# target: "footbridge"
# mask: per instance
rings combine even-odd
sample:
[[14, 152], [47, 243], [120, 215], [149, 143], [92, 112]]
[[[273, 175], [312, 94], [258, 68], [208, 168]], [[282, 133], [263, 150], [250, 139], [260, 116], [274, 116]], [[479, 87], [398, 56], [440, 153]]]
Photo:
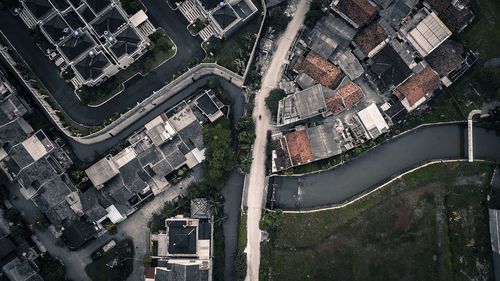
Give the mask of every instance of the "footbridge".
[[487, 116], [487, 114], [483, 115], [481, 110], [472, 110], [469, 114], [467, 120], [467, 124], [468, 142], [468, 161], [473, 163], [474, 159], [473, 139], [473, 117], [476, 115], [481, 115], [481, 117]]

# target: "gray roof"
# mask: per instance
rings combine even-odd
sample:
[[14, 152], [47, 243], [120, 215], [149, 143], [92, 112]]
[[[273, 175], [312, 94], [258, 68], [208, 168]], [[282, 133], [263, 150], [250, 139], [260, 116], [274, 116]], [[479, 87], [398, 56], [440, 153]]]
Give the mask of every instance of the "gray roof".
[[43, 279], [39, 276], [38, 272], [38, 268], [33, 264], [27, 260], [22, 260], [17, 257], [11, 261], [2, 268], [2, 270], [10, 280], [15, 281], [27, 281], [25, 280], [34, 281], [43, 281]]
[[192, 200], [191, 201], [191, 205], [190, 209], [191, 213], [191, 217], [197, 219], [207, 219], [211, 217], [211, 212], [210, 205], [207, 199], [205, 198], [196, 198]]
[[323, 125], [312, 127], [306, 129], [308, 135], [310, 146], [316, 160], [321, 159], [327, 158], [341, 153], [340, 136], [336, 134], [335, 130], [333, 126], [334, 125], [327, 124]]
[[11, 94], [7, 97], [0, 101], [0, 126], [5, 124], [14, 119], [24, 115], [28, 113], [28, 110], [18, 96], [14, 94]]
[[[126, 24], [126, 20], [116, 7], [108, 10], [96, 19], [92, 24], [92, 26], [99, 36], [103, 36], [105, 32], [109, 32], [111, 34], [115, 33], [119, 28]], [[104, 0], [99, 0], [100, 2]]]
[[235, 21], [238, 19], [237, 15], [230, 5], [225, 4], [224, 6], [215, 11], [212, 15], [216, 21], [220, 26], [223, 29], [225, 29]]
[[110, 48], [113, 52], [118, 58], [126, 54], [130, 55], [133, 54], [138, 47], [137, 45], [141, 42], [141, 40], [138, 35], [133, 28], [127, 26], [127, 28], [114, 37], [117, 41]]
[[172, 255], [195, 255], [197, 248], [197, 230], [195, 226], [189, 226], [187, 220], [167, 220], [166, 223], [168, 235], [168, 253]]
[[197, 122], [193, 122], [178, 132], [178, 134], [182, 139], [182, 140], [190, 150], [194, 149], [195, 147], [201, 150], [202, 149], [204, 148], [203, 137], [202, 126]]
[[155, 281], [208, 281], [209, 274], [209, 270], [201, 270], [198, 264], [191, 265], [177, 264], [173, 263], [169, 263], [167, 266], [167, 270], [162, 269], [158, 269], [155, 277]]
[[103, 73], [105, 68], [112, 64], [111, 63], [104, 54], [100, 52], [96, 54], [95, 51], [92, 51], [92, 55], [90, 52], [74, 66], [76, 69], [85, 80], [94, 80], [99, 78]]
[[346, 50], [339, 52], [336, 57], [335, 55], [334, 61], [351, 80], [353, 80], [359, 77], [364, 73], [364, 69], [359, 61], [350, 50]]
[[86, 32], [80, 31], [76, 31], [61, 43], [59, 47], [62, 52], [69, 61], [73, 61], [96, 46], [96, 44], [92, 38]]
[[76, 190], [70, 186], [64, 181], [62, 177], [56, 176], [42, 186], [38, 191], [37, 195], [33, 199], [33, 200], [41, 211], [44, 212], [53, 207], [59, 205], [62, 201], [66, 201], [66, 196]]

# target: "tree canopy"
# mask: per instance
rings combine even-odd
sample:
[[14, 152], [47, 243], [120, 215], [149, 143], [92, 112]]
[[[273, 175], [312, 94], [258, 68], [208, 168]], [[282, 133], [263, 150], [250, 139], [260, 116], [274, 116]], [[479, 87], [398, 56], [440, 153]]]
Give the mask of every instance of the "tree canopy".
[[285, 97], [286, 97], [286, 93], [284, 90], [280, 89], [272, 89], [268, 97], [266, 97], [265, 101], [266, 105], [272, 114], [273, 115], [277, 115], [279, 101]]

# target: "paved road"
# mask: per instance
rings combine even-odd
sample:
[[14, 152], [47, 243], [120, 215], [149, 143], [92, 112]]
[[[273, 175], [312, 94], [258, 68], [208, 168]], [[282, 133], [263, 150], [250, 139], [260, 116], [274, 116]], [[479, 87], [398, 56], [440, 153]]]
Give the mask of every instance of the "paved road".
[[102, 124], [105, 119], [117, 112], [124, 112], [152, 94], [152, 91], [161, 88], [166, 80], [170, 79], [175, 72], [186, 69], [194, 61], [202, 59], [204, 55], [200, 38], [191, 36], [186, 28], [187, 22], [179, 12], [173, 11], [169, 8], [165, 1], [144, 1], [152, 22], [157, 26], [162, 26], [178, 47], [177, 55], [141, 79], [134, 79], [133, 85], [127, 85], [123, 92], [101, 106], [97, 107], [90, 107], [80, 102], [74, 93], [72, 87], [59, 77], [58, 70], [53, 62], [48, 59], [34, 43], [29, 31], [20, 18], [16, 17], [6, 10], [0, 10], [0, 29], [6, 36], [32, 68], [62, 108], [75, 122], [86, 125], [93, 126]]
[[309, 8], [309, 1], [305, 0], [300, 0], [293, 18], [277, 44], [277, 48], [274, 54], [269, 68], [263, 78], [260, 92], [256, 95], [253, 117], [256, 122], [256, 138], [253, 149], [253, 160], [248, 180], [247, 203], [248, 210], [247, 225], [247, 272], [246, 281], [255, 281], [259, 279], [260, 252], [260, 246], [261, 236], [259, 226], [263, 204], [266, 174], [265, 169], [266, 150], [267, 132], [270, 128], [271, 122], [271, 116], [265, 105], [265, 99], [273, 88], [276, 88], [283, 72], [282, 66], [285, 64], [290, 48], [295, 37], [303, 23], [305, 15]]
[[[438, 159], [461, 159], [466, 158], [467, 144], [466, 124], [442, 125], [420, 128], [379, 146], [357, 158], [339, 167], [322, 172], [301, 176], [278, 176], [271, 178], [277, 185], [275, 193], [276, 197], [275, 208], [287, 210], [302, 210], [319, 208], [341, 203], [378, 185], [390, 178], [400, 173], [427, 161]], [[477, 159], [485, 159], [500, 160], [500, 136], [495, 135], [495, 132], [475, 127], [474, 132], [474, 153]]]

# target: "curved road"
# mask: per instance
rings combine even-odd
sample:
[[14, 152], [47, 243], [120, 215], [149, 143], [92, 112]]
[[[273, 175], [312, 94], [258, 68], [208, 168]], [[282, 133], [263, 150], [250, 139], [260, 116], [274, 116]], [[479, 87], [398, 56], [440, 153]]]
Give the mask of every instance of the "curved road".
[[171, 10], [165, 1], [143, 1], [148, 10], [148, 15], [155, 26], [163, 28], [178, 47], [177, 54], [167, 62], [145, 76], [141, 79], [134, 79], [121, 93], [99, 107], [91, 107], [81, 102], [73, 92], [73, 88], [58, 75], [58, 70], [54, 63], [48, 59], [36, 45], [31, 34], [20, 18], [13, 15], [7, 10], [0, 10], [0, 29], [30, 66], [47, 88], [51, 94], [68, 116], [76, 122], [88, 126], [94, 126], [102, 124], [104, 120], [108, 118], [117, 112], [122, 113], [144, 99], [151, 95], [153, 91], [158, 89], [178, 71], [188, 68], [190, 64], [203, 58], [204, 54], [199, 37], [193, 37], [186, 28], [187, 22], [183, 16], [178, 12]]
[[[389, 141], [336, 168], [321, 172], [299, 176], [276, 176], [271, 179], [270, 184], [275, 183], [275, 208], [286, 210], [303, 210], [320, 208], [342, 203], [384, 182], [389, 178], [411, 168], [431, 160], [444, 159], [464, 159], [467, 154], [467, 124], [456, 124], [454, 125], [439, 125], [420, 128]], [[486, 131], [485, 129], [475, 127], [474, 132], [474, 153], [477, 159], [490, 159], [500, 161], [500, 135], [496, 135], [494, 131]]]

